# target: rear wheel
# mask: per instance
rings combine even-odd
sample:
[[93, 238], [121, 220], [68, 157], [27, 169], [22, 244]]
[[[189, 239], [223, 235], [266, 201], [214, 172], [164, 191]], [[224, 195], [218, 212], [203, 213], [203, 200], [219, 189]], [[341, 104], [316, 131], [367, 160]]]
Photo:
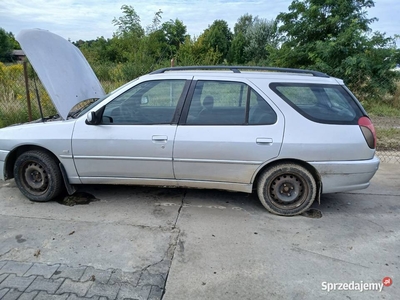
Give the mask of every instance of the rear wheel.
[[62, 175], [59, 167], [56, 161], [48, 154], [42, 151], [32, 150], [33, 151], [28, 151], [20, 155], [17, 159], [14, 166], [14, 175], [16, 183], [21, 192], [29, 199], [33, 201], [44, 202], [52, 199], [59, 195], [63, 187]]
[[284, 215], [288, 216], [300, 214], [304, 212], [311, 206], [315, 199], [317, 191], [316, 181], [310, 172], [302, 166], [296, 164], [284, 163], [272, 167], [268, 169], [261, 175], [257, 189], [259, 199], [265, 208], [272, 213], [279, 215]]

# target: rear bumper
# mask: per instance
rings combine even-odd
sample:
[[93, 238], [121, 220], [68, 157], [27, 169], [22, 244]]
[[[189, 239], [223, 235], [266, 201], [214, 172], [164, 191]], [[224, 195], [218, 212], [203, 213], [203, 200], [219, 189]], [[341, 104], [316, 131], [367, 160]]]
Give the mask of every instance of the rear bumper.
[[324, 194], [329, 193], [342, 192], [354, 190], [364, 189], [368, 187], [371, 179], [379, 168], [380, 161], [378, 157], [376, 156], [369, 160], [322, 162], [309, 162], [318, 172], [320, 176], [322, 184], [322, 193]]

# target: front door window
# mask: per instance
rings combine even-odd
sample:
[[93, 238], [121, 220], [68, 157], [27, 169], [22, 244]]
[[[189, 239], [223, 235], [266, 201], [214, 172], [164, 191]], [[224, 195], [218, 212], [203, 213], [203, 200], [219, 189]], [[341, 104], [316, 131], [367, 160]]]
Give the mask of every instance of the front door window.
[[114, 100], [107, 104], [103, 114], [103, 124], [170, 124], [173, 119], [177, 105], [187, 80], [165, 80], [159, 81], [155, 81], [149, 81], [141, 83], [117, 97]]

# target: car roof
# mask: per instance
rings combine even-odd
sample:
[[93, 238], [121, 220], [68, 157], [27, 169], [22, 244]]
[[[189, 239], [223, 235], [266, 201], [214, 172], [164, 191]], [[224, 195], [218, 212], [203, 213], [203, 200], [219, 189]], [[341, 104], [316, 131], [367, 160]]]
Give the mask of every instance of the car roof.
[[332, 84], [343, 84], [342, 80], [317, 71], [310, 70], [268, 67], [238, 66], [189, 66], [185, 67], [175, 67], [159, 69], [148, 74], [148, 76], [160, 77], [158, 78], [180, 75], [186, 75], [202, 77], [220, 77], [236, 79], [235, 78], [241, 79], [245, 78], [252, 79], [258, 78], [263, 79], [268, 79], [269, 81], [310, 82]]
[[248, 66], [185, 66], [181, 67], [175, 67], [159, 69], [150, 73], [155, 74], [164, 73], [170, 71], [177, 71], [200, 70], [228, 70], [234, 73], [242, 73], [241, 69], [242, 70], [265, 71], [280, 72], [284, 73], [305, 74], [312, 75], [312, 76], [329, 78], [330, 76], [324, 73], [318, 71], [302, 69], [288, 68], [270, 67]]

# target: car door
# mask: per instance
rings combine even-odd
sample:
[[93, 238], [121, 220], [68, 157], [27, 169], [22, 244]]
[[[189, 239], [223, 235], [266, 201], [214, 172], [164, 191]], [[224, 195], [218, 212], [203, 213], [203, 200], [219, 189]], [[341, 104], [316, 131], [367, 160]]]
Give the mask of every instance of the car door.
[[118, 178], [174, 179], [172, 160], [173, 141], [177, 126], [177, 112], [182, 104], [190, 82], [184, 79], [153, 80], [142, 82], [121, 94], [103, 107], [102, 120], [99, 125], [87, 125], [84, 117], [77, 121], [74, 131], [72, 141], [73, 155], [77, 171], [83, 183], [92, 183], [105, 181], [113, 182]]
[[185, 104], [183, 115], [177, 130], [173, 155], [174, 159], [174, 170], [176, 179], [183, 181], [188, 180], [240, 183], [245, 184], [250, 183], [255, 172], [262, 164], [278, 156], [282, 144], [284, 125], [284, 118], [280, 111], [265, 97], [261, 97], [261, 91], [257, 91], [257, 87], [252, 87], [246, 82], [227, 80], [213, 80], [197, 77], [194, 81], [188, 96], [189, 100]]

